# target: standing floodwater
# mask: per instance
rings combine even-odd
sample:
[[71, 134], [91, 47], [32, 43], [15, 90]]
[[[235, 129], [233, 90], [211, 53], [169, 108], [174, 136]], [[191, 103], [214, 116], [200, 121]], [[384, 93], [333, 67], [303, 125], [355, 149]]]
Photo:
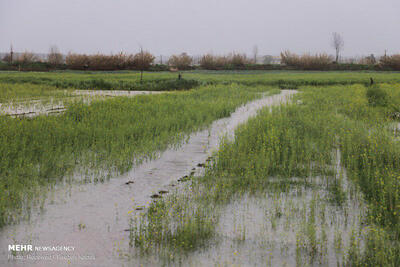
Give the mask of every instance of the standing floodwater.
[[[62, 189], [57, 189], [44, 214], [31, 218], [31, 222], [23, 222], [17, 225], [5, 227], [0, 234], [1, 259], [0, 266], [45, 266], [49, 265], [58, 266], [68, 265], [73, 266], [81, 265], [100, 266], [120, 266], [124, 264], [124, 256], [129, 240], [129, 234], [126, 230], [129, 226], [129, 219], [141, 212], [141, 207], [147, 205], [151, 200], [150, 196], [162, 190], [168, 191], [178, 178], [190, 173], [199, 163], [203, 163], [212, 152], [217, 150], [221, 137], [228, 135], [233, 136], [234, 130], [238, 125], [247, 121], [249, 117], [254, 116], [262, 107], [281, 103], [296, 91], [282, 90], [281, 94], [262, 98], [247, 104], [239, 108], [228, 118], [217, 120], [206, 130], [192, 134], [188, 140], [177, 149], [170, 149], [161, 153], [158, 159], [143, 163], [124, 175], [96, 185], [90, 184], [78, 185]], [[14, 255], [8, 252], [7, 247], [13, 244], [30, 244], [34, 246], [33, 252], [22, 252]], [[35, 251], [36, 247], [42, 251]]]

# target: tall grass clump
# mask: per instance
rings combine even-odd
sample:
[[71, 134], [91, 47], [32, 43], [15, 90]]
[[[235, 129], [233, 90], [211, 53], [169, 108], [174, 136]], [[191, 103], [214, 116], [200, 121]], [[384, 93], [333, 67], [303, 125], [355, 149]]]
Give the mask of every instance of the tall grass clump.
[[368, 99], [369, 104], [373, 106], [387, 106], [388, 102], [389, 102], [388, 97], [388, 95], [385, 90], [384, 90], [377, 85], [376, 85], [369, 87], [367, 90], [366, 95]]
[[281, 63], [295, 68], [297, 69], [308, 70], [325, 70], [329, 68], [332, 63], [333, 59], [332, 57], [326, 54], [315, 54], [317, 55], [305, 54], [300, 56], [290, 52], [291, 51], [286, 51], [281, 53]]
[[190, 69], [192, 64], [193, 58], [186, 53], [183, 53], [179, 55], [172, 55], [169, 59], [167, 64], [179, 70], [186, 70]]
[[394, 54], [396, 55], [389, 56], [385, 56], [380, 59], [380, 64], [383, 68], [387, 68], [393, 70], [400, 70], [400, 54]]
[[87, 70], [104, 71], [123, 70], [127, 69], [136, 70], [148, 70], [153, 62], [155, 57], [151, 53], [143, 51], [133, 55], [133, 54], [128, 55], [123, 53], [107, 55], [101, 54], [100, 53], [92, 55], [80, 54], [69, 53], [66, 57], [66, 63], [69, 68], [75, 70]]
[[252, 63], [250, 59], [249, 60], [245, 54], [233, 53], [231, 53], [231, 54], [223, 56], [218, 56], [210, 54], [203, 55], [199, 62], [202, 69], [214, 70], [231, 69], [244, 69], [248, 64]]

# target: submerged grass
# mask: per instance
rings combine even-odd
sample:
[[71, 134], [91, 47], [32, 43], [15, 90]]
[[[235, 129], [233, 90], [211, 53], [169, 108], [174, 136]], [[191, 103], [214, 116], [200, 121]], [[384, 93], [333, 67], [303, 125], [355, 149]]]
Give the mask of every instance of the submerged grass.
[[88, 172], [88, 178], [92, 178], [96, 181], [102, 181], [109, 173], [116, 174], [126, 172], [136, 162], [147, 157], [151, 157], [171, 144], [178, 144], [190, 132], [206, 126], [216, 119], [228, 116], [232, 112], [241, 104], [261, 96], [259, 92], [269, 90], [265, 88], [258, 88], [248, 91], [237, 85], [228, 86], [210, 86], [191, 91], [148, 96], [138, 96], [134, 98], [119, 97], [105, 101], [94, 101], [90, 105], [83, 102], [72, 103], [64, 114], [57, 116], [38, 116], [34, 118], [18, 119], [0, 116], [0, 192], [0, 227], [15, 221], [22, 215], [29, 214], [30, 203], [40, 198], [38, 194], [45, 194], [38, 189], [51, 185], [63, 177], [73, 175], [78, 169], [83, 176], [88, 170], [105, 170], [94, 173], [94, 177]]
[[[342, 265], [359, 266], [400, 266], [400, 193], [400, 145], [393, 131], [393, 114], [400, 105], [400, 85], [384, 84], [379, 86], [388, 96], [389, 103], [384, 106], [371, 105], [368, 100], [367, 89], [364, 85], [341, 86], [318, 88], [306, 88], [295, 99], [294, 104], [273, 108], [271, 112], [267, 109], [236, 131], [234, 141], [224, 141], [214, 161], [208, 169], [205, 176], [193, 179], [182, 192], [178, 192], [167, 198], [152, 203], [148, 211], [137, 221], [133, 222], [131, 235], [132, 245], [137, 247], [138, 251], [157, 254], [169, 260], [182, 255], [182, 251], [190, 251], [202, 246], [216, 237], [216, 226], [221, 214], [221, 208], [237, 198], [248, 194], [253, 195], [266, 190], [270, 190], [284, 194], [311, 184], [308, 180], [323, 177], [325, 181], [322, 185], [329, 193], [329, 200], [346, 214], [346, 208], [341, 206], [347, 201], [355, 201], [346, 197], [343, 188], [340, 167], [345, 168], [349, 180], [362, 192], [367, 204], [367, 213], [352, 232], [339, 238], [337, 234], [332, 242], [340, 250], [344, 251]], [[306, 253], [310, 264], [315, 260], [315, 256], [326, 251], [327, 234], [323, 227], [316, 224], [314, 206], [318, 201], [310, 201], [310, 206], [304, 210], [306, 220], [298, 241], [299, 248], [296, 262], [305, 262], [302, 253]], [[341, 158], [339, 170], [335, 167], [335, 151], [339, 151]], [[347, 240], [348, 245], [344, 248], [342, 239]], [[185, 243], [174, 242], [174, 240], [185, 240]], [[199, 210], [205, 210], [205, 213], [195, 213]], [[154, 228], [157, 234], [154, 239]]]

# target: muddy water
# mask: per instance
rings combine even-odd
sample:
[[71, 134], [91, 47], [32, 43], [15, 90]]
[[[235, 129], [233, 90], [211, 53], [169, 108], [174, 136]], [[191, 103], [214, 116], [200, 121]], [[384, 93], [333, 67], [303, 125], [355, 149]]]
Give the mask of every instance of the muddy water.
[[[263, 107], [286, 101], [296, 91], [282, 90], [281, 94], [262, 98], [238, 108], [229, 118], [217, 120], [206, 130], [192, 134], [188, 140], [177, 149], [170, 149], [160, 154], [158, 159], [143, 163], [124, 175], [96, 185], [90, 184], [75, 186], [69, 188], [59, 189], [49, 201], [52, 204], [46, 205], [45, 213], [39, 216], [32, 216], [31, 222], [7, 227], [0, 234], [0, 265], [17, 266], [61, 266], [70, 264], [74, 266], [129, 266], [135, 263], [127, 261], [125, 255], [128, 247], [129, 237], [129, 232], [125, 231], [129, 226], [129, 219], [144, 211], [135, 210], [146, 205], [151, 201], [150, 196], [160, 190], [172, 190], [179, 178], [190, 173], [195, 168], [197, 172], [201, 172], [201, 168], [197, 167], [198, 163], [204, 162], [213, 151], [217, 150], [220, 139], [224, 136], [233, 136], [234, 129], [250, 117], [256, 115], [257, 111]], [[74, 251], [50, 252], [36, 252], [16, 253], [21, 259], [8, 260], [10, 254], [7, 250], [9, 244], [31, 244], [35, 246], [63, 246]], [[134, 183], [126, 184], [129, 180]]]
[[51, 99], [45, 100], [37, 100], [25, 101], [6, 103], [0, 103], [0, 115], [8, 115], [14, 117], [32, 117], [37, 116], [43, 114], [48, 114], [57, 113], [65, 111], [65, 107], [63, 101], [59, 99]]
[[[355, 185], [348, 181], [346, 170], [341, 167], [340, 154], [337, 150], [336, 157], [336, 165], [331, 167], [336, 169], [336, 177], [278, 178], [271, 177], [269, 189], [265, 192], [254, 195], [245, 195], [238, 198], [220, 211], [221, 215], [217, 229], [217, 237], [208, 248], [196, 252], [183, 260], [183, 266], [341, 266], [346, 265], [346, 259], [349, 249], [353, 244], [349, 241], [353, 238], [359, 241], [358, 248], [363, 249], [363, 234], [368, 228], [363, 223], [366, 207], [362, 194]], [[332, 192], [330, 188], [334, 182], [339, 181], [338, 185], [345, 199], [340, 204], [332, 199]], [[281, 181], [296, 182], [288, 189], [282, 190], [272, 185]]]
[[106, 96], [110, 97], [123, 96], [133, 96], [147, 94], [154, 94], [165, 93], [165, 91], [137, 91], [117, 90], [75, 90], [73, 94], [78, 95], [99, 96]]

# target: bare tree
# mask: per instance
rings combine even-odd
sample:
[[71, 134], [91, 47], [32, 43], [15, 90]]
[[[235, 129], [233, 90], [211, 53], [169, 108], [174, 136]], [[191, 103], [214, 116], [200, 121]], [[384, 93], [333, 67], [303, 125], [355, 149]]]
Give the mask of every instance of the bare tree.
[[63, 62], [63, 57], [59, 50], [57, 46], [54, 45], [50, 47], [49, 53], [47, 57], [48, 63], [50, 63], [52, 65], [61, 65]]
[[254, 45], [253, 50], [254, 64], [257, 64], [258, 48], [258, 46], [256, 45]]
[[342, 37], [339, 33], [335, 32], [332, 35], [332, 47], [335, 49], [336, 53], [336, 62], [338, 62], [341, 50], [342, 50], [344, 46], [344, 42]]
[[26, 51], [19, 55], [16, 61], [21, 64], [30, 64], [39, 61], [39, 58], [32, 52]]
[[143, 73], [144, 71], [149, 69], [155, 58], [153, 55], [146, 51], [145, 52], [141, 46], [140, 48], [140, 52], [136, 54], [135, 55], [133, 59], [133, 64], [140, 70], [141, 74], [140, 82], [144, 81], [143, 80]]
[[13, 56], [14, 52], [13, 51], [13, 47], [11, 43], [10, 48], [10, 52], [5, 55], [2, 59], [2, 61], [6, 62], [10, 64], [13, 62]]

